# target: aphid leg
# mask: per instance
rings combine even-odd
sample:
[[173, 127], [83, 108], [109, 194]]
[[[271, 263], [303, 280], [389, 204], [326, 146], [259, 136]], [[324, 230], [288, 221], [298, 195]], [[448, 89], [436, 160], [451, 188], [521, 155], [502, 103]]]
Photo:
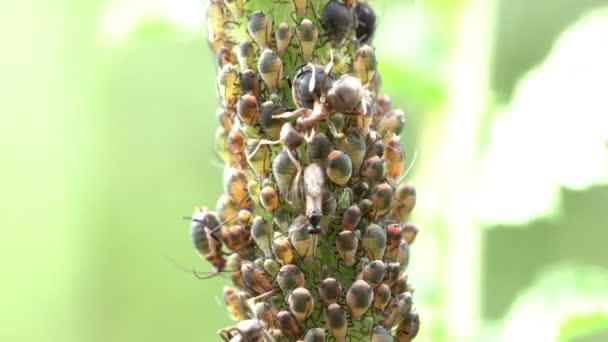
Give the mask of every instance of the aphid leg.
[[263, 139], [259, 141], [255, 148], [251, 153], [247, 155], [247, 159], [249, 159], [253, 158], [258, 151], [261, 146], [264, 145], [276, 145], [281, 143], [281, 140], [272, 141], [270, 140]]
[[286, 112], [279, 114], [274, 115], [271, 117], [275, 118], [290, 119], [297, 117], [298, 117], [304, 114], [308, 111], [310, 111], [310, 109], [306, 108], [299, 108], [291, 112]]
[[344, 137], [344, 133], [339, 133], [334, 125], [329, 118], [325, 118], [326, 122], [330, 131], [330, 132], [334, 138], [340, 139], [340, 138]]
[[293, 154], [293, 152], [287, 149], [285, 149], [286, 152], [288, 156], [296, 168], [297, 170], [296, 178], [294, 178], [294, 181], [298, 181], [300, 176], [302, 172], [302, 167], [300, 163], [295, 157]]

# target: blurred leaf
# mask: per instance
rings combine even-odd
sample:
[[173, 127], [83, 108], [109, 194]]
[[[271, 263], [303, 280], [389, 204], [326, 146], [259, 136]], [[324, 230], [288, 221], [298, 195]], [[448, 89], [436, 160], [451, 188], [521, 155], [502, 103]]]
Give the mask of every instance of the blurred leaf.
[[570, 318], [563, 323], [560, 329], [560, 341], [569, 341], [579, 336], [583, 336], [598, 331], [608, 329], [608, 312], [598, 312], [584, 315], [577, 315]]

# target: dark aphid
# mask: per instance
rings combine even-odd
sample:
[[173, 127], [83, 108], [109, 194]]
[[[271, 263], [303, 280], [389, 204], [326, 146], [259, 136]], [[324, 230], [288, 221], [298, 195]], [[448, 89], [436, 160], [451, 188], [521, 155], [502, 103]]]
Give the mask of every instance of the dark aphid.
[[323, 26], [327, 33], [330, 41], [333, 48], [338, 48], [351, 29], [352, 17], [348, 8], [340, 2], [336, 0], [331, 0], [326, 6], [323, 12], [322, 19]]
[[285, 110], [280, 103], [275, 103], [271, 101], [265, 101], [261, 106], [259, 121], [263, 128], [266, 134], [267, 138], [271, 140], [275, 140], [279, 139], [280, 135], [280, 131], [285, 120], [278, 118], [273, 117], [285, 112]]
[[396, 342], [411, 342], [417, 335], [419, 331], [420, 325], [420, 319], [417, 311], [414, 307], [404, 321], [398, 326], [396, 334], [394, 340]]
[[308, 225], [309, 225], [308, 219], [304, 216], [300, 215], [293, 221], [291, 226], [289, 229], [289, 239], [296, 252], [298, 257], [302, 258], [304, 263], [310, 263], [313, 261], [316, 250], [316, 235], [309, 233]]
[[374, 299], [373, 304], [374, 308], [381, 312], [382, 312], [390, 301], [391, 297], [391, 290], [389, 285], [382, 283], [375, 288], [374, 293]]
[[370, 198], [372, 202], [372, 208], [370, 212], [370, 216], [374, 219], [381, 217], [387, 214], [391, 208], [391, 205], [393, 197], [393, 188], [387, 183], [381, 183], [372, 188], [370, 195]]
[[273, 229], [272, 224], [267, 222], [260, 216], [256, 216], [253, 220], [253, 222], [251, 225], [251, 235], [255, 243], [258, 247], [264, 254], [267, 259], [272, 257], [271, 243], [273, 236]]
[[239, 64], [241, 70], [251, 69], [253, 66], [253, 62], [255, 59], [255, 55], [254, 48], [252, 43], [246, 40], [243, 40], [238, 47], [237, 57]]
[[224, 302], [229, 312], [232, 319], [239, 321], [245, 319], [245, 313], [242, 312], [239, 303], [239, 298], [237, 294], [238, 293], [236, 289], [226, 286], [225, 286], [223, 290], [224, 294]]
[[[357, 205], [360, 209], [363, 216], [367, 215], [371, 209], [372, 205], [372, 203], [370, 199], [366, 198], [362, 199], [361, 199]], [[363, 220], [359, 222], [364, 222]]]
[[346, 302], [351, 312], [353, 320], [360, 320], [361, 318], [370, 307], [373, 301], [374, 294], [372, 288], [369, 284], [362, 280], [357, 280], [352, 284], [347, 293], [346, 298]]
[[310, 328], [304, 337], [302, 341], [305, 342], [325, 342], [326, 338], [326, 334], [324, 329], [320, 328]]
[[386, 226], [387, 240], [387, 255], [391, 253], [390, 251], [397, 248], [401, 241], [403, 234], [403, 229], [401, 224], [393, 223]]
[[257, 294], [263, 294], [273, 290], [273, 287], [270, 279], [266, 273], [262, 269], [258, 269], [252, 262], [243, 262], [241, 269], [243, 280], [247, 288], [251, 290]]
[[321, 283], [319, 290], [319, 297], [326, 307], [332, 304], [339, 302], [343, 291], [341, 284], [334, 278], [325, 278]]
[[384, 141], [388, 141], [393, 135], [399, 136], [401, 133], [405, 124], [405, 115], [403, 111], [399, 109], [393, 109], [386, 113], [382, 118], [375, 126], [375, 131], [382, 136]]
[[337, 204], [338, 206], [337, 200], [335, 196], [332, 192], [328, 191], [324, 191], [322, 194], [322, 204], [321, 208], [322, 210], [322, 214], [325, 216], [332, 216], [335, 212], [337, 209]]
[[393, 342], [393, 338], [385, 328], [381, 326], [375, 326], [372, 331], [371, 342]]
[[263, 269], [272, 277], [274, 278], [278, 275], [281, 265], [278, 261], [272, 258], [266, 258], [264, 261]]
[[222, 106], [226, 108], [233, 109], [238, 101], [238, 93], [239, 95], [238, 84], [239, 75], [235, 66], [231, 64], [225, 64], [222, 68], [218, 74], [217, 79], [217, 87], [218, 91], [221, 101]]
[[396, 296], [407, 291], [410, 291], [410, 284], [408, 284], [407, 280], [407, 276], [404, 274], [399, 277], [395, 283], [391, 285], [391, 291], [394, 297], [395, 296]]
[[233, 168], [226, 168], [224, 175], [224, 193], [230, 197], [235, 203], [242, 203], [247, 200], [248, 200], [249, 194], [247, 187], [248, 183], [248, 179], [247, 175], [244, 171]]
[[363, 172], [363, 176], [368, 184], [371, 186], [375, 185], [383, 179], [385, 175], [384, 172], [384, 163], [382, 159], [377, 156], [373, 156], [365, 161]]
[[374, 143], [374, 147], [373, 151], [369, 151], [373, 154], [370, 156], [377, 156], [381, 158], [384, 156], [385, 145], [383, 141], [381, 140], [379, 140]]
[[[257, 100], [260, 99], [260, 82], [256, 74], [253, 70], [249, 69], [245, 69], [241, 71], [239, 77], [240, 83], [241, 93], [245, 94], [249, 94], [253, 95], [256, 100], [256, 110], [259, 111]], [[257, 120], [257, 111], [255, 114]], [[238, 102], [237, 104], [237, 112], [238, 110]]]
[[326, 163], [327, 156], [333, 151], [333, 147], [331, 142], [327, 136], [322, 133], [318, 133], [307, 143], [307, 154], [310, 161], [318, 164], [325, 167], [324, 163]]
[[367, 146], [365, 139], [356, 129], [348, 129], [345, 136], [337, 142], [337, 147], [346, 152], [349, 156], [351, 160], [353, 168], [353, 175], [357, 176], [365, 159], [365, 157]]
[[276, 316], [278, 312], [276, 308], [271, 304], [267, 302], [257, 302], [253, 307], [253, 313], [255, 318], [263, 322], [269, 328], [276, 328]]
[[301, 336], [301, 331], [297, 320], [291, 312], [283, 310], [277, 314], [277, 324], [285, 336], [291, 340], [296, 340]]
[[373, 82], [376, 76], [377, 61], [375, 55], [373, 48], [368, 45], [362, 45], [357, 51], [355, 57], [353, 61], [353, 74], [365, 85]]
[[287, 51], [291, 41], [292, 35], [290, 28], [285, 22], [280, 23], [275, 32], [275, 37], [277, 48], [277, 54], [282, 57]]
[[386, 271], [386, 267], [384, 263], [380, 260], [375, 260], [363, 267], [361, 271], [358, 276], [358, 279], [364, 280], [366, 282], [371, 286], [374, 287], [382, 282], [384, 278]]
[[364, 98], [363, 96], [364, 90], [360, 80], [350, 75], [344, 75], [335, 82], [332, 87], [327, 93], [326, 100], [332, 112], [337, 112], [346, 114], [363, 115], [365, 110], [365, 106], [362, 102]]
[[308, 0], [289, 0], [292, 4], [295, 13], [298, 17], [302, 17], [306, 15], [306, 9], [308, 4]]
[[396, 188], [394, 196], [394, 203], [389, 216], [390, 219], [400, 222], [405, 222], [409, 217], [415, 206], [416, 202], [416, 190], [414, 186], [411, 182], [407, 182], [401, 184]]
[[298, 39], [300, 48], [301, 56], [305, 63], [310, 63], [312, 60], [313, 54], [318, 36], [318, 32], [314, 24], [308, 19], [304, 19], [296, 29], [296, 35]]
[[[208, 231], [216, 227], [219, 223], [213, 214], [203, 208], [198, 208], [192, 216], [190, 231], [191, 239], [195, 249], [200, 256], [204, 257], [211, 253], [209, 237]], [[210, 226], [208, 225], [215, 225], [216, 226]]]
[[352, 188], [355, 198], [363, 198], [367, 196], [369, 192], [369, 186], [367, 182], [363, 181], [359, 181]]
[[279, 198], [276, 190], [271, 186], [266, 186], [261, 190], [259, 198], [261, 203], [265, 210], [271, 213], [275, 212], [279, 205]]
[[221, 231], [222, 235], [222, 240], [227, 248], [232, 251], [236, 252], [242, 256], [249, 254], [252, 252], [247, 249], [252, 245], [251, 236], [249, 232], [246, 228], [241, 225], [236, 224], [231, 226], [227, 229]]
[[[271, 165], [271, 152], [269, 147], [265, 145], [258, 147], [260, 141], [256, 139], [250, 139], [247, 145], [246, 158], [248, 164], [255, 173], [258, 178], [263, 179], [267, 178], [270, 171]], [[250, 196], [255, 198], [255, 194], [250, 190]], [[256, 184], [259, 190], [259, 183]], [[259, 193], [260, 190], [256, 191]]]
[[336, 237], [336, 248], [340, 256], [343, 260], [345, 265], [350, 266], [354, 265], [357, 262], [356, 255], [359, 239], [351, 230], [346, 230], [339, 233]]
[[336, 342], [344, 342], [346, 339], [348, 324], [346, 313], [339, 304], [334, 303], [329, 305], [326, 311], [325, 318], [328, 330], [331, 332]]
[[318, 65], [314, 66], [314, 87], [313, 91], [310, 91], [310, 86], [313, 75], [313, 67], [307, 65], [300, 69], [294, 79], [292, 87], [292, 94], [294, 102], [298, 107], [303, 108], [313, 109], [316, 100], [320, 99], [322, 94], [322, 87], [326, 92], [331, 88], [334, 81], [333, 76], [329, 75], [325, 75], [325, 67]]
[[216, 57], [219, 69], [223, 68], [224, 66], [228, 64], [232, 64], [236, 61], [236, 57], [232, 51], [231, 49], [226, 46], [221, 46], [216, 55]]
[[309, 290], [303, 287], [295, 288], [288, 296], [288, 301], [289, 309], [299, 322], [304, 322], [312, 313], [314, 309], [314, 300], [312, 295]]
[[387, 270], [385, 278], [384, 283], [388, 285], [389, 287], [393, 285], [399, 280], [402, 275], [404, 268], [402, 265], [397, 262], [387, 262]]
[[412, 245], [417, 235], [419, 230], [416, 226], [411, 224], [408, 224], [403, 227], [403, 239], [409, 244], [407, 245]]
[[370, 224], [367, 228], [365, 233], [362, 238], [362, 246], [370, 260], [374, 260], [381, 259], [384, 255], [387, 241], [386, 234], [385, 230], [376, 224]]
[[391, 328], [398, 325], [406, 319], [412, 307], [413, 303], [411, 293], [407, 291], [396, 296], [395, 299], [383, 313], [383, 319], [381, 325], [387, 329]]
[[312, 163], [305, 168], [303, 177], [304, 185], [304, 190], [306, 197], [306, 215], [310, 223], [309, 232], [312, 234], [318, 234], [322, 231], [320, 225], [322, 217], [322, 191], [324, 187], [324, 178], [323, 171], [318, 164]]
[[292, 264], [286, 264], [281, 267], [278, 273], [277, 277], [277, 281], [279, 286], [284, 293], [288, 293], [296, 288], [304, 286], [305, 278], [303, 273], [300, 268]]
[[369, 44], [371, 41], [375, 32], [376, 26], [376, 16], [373, 10], [369, 4], [361, 2], [357, 2], [355, 6], [355, 14], [357, 19], [356, 28], [356, 36], [358, 41], [363, 44]]
[[273, 51], [269, 49], [264, 49], [261, 54], [258, 61], [258, 70], [263, 80], [270, 90], [274, 93], [278, 92], [279, 85], [282, 78], [283, 70], [283, 65], [279, 56]]
[[267, 337], [266, 326], [262, 321], [255, 319], [241, 320], [236, 326], [219, 330], [218, 335], [226, 342], [235, 341], [235, 337], [239, 341], [264, 342]]
[[326, 170], [327, 175], [330, 180], [336, 184], [341, 185], [346, 185], [352, 174], [353, 169], [352, 162], [348, 154], [339, 150], [333, 150], [328, 156], [328, 164]]
[[344, 230], [348, 230], [353, 231], [357, 226], [361, 218], [361, 211], [357, 205], [353, 205], [344, 211], [342, 219], [341, 228]]
[[253, 12], [249, 18], [247, 27], [249, 33], [254, 40], [261, 49], [267, 49], [271, 46], [272, 32], [272, 21], [261, 11]]
[[282, 264], [282, 265], [291, 264], [293, 261], [294, 256], [292, 247], [288, 239], [288, 238], [281, 236], [274, 239], [272, 245], [273, 253], [278, 262]]
[[404, 169], [405, 162], [404, 149], [400, 141], [400, 137], [395, 135], [386, 143], [384, 151], [384, 159], [386, 163], [387, 175], [388, 180], [393, 184], [397, 183]]

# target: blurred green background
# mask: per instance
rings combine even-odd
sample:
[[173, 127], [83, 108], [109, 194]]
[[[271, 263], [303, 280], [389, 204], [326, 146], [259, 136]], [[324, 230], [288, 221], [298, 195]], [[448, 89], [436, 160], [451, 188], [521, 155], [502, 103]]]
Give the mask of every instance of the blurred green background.
[[[216, 125], [215, 69], [203, 35], [204, 6], [197, 0], [136, 0], [38, 1], [8, 3], [0, 15], [3, 48], [0, 57], [0, 157], [1, 221], [0, 341], [216, 341], [215, 331], [231, 323], [221, 304], [222, 277], [201, 281], [169, 262], [170, 258], [185, 266], [206, 269], [189, 244], [187, 223], [180, 219], [198, 205], [213, 206], [221, 191], [221, 168], [211, 146]], [[381, 22], [375, 43], [385, 90], [409, 115], [404, 137], [410, 163], [417, 156], [411, 175], [420, 196], [413, 220], [421, 226], [410, 269], [423, 322], [419, 341], [608, 341], [608, 79], [608, 3], [604, 0], [422, 0], [411, 2], [373, 0]]]

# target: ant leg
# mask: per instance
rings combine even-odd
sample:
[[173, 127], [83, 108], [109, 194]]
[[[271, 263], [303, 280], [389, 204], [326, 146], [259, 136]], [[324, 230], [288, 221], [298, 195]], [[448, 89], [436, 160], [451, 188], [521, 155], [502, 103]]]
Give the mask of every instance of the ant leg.
[[329, 118], [325, 118], [326, 122], [330, 131], [330, 132], [334, 138], [340, 139], [340, 138], [344, 137], [344, 133], [339, 133], [334, 125]]
[[276, 145], [281, 143], [281, 140], [274, 141], [263, 139], [264, 140], [260, 140], [253, 151], [249, 154], [247, 154], [247, 159], [251, 159], [257, 153], [259, 149], [262, 145]]

